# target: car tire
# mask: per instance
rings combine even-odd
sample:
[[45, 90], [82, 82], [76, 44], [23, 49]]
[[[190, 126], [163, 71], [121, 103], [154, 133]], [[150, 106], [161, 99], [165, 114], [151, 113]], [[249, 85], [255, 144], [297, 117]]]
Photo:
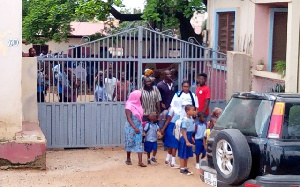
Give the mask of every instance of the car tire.
[[214, 166], [217, 171], [218, 175], [218, 180], [224, 181], [226, 184], [235, 185], [243, 183], [248, 177], [250, 173], [252, 164], [252, 159], [251, 152], [249, 146], [245, 137], [239, 130], [235, 129], [226, 129], [219, 132], [215, 137], [212, 149], [212, 153]]

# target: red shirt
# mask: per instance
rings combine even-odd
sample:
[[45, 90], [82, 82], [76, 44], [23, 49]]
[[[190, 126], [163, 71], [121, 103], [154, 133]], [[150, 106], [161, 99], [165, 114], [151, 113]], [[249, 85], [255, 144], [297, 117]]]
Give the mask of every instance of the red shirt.
[[[205, 108], [206, 99], [210, 99], [211, 95], [210, 97], [210, 88], [206, 85], [202, 86], [197, 86], [196, 91], [196, 95], [198, 99], [198, 104], [199, 106], [197, 110], [199, 111], [203, 111], [204, 106]], [[209, 106], [205, 112], [206, 115], [209, 115]]]

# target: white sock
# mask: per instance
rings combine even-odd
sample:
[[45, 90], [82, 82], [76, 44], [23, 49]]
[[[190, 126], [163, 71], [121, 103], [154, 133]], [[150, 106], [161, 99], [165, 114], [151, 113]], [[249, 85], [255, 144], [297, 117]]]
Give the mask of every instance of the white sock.
[[171, 156], [172, 155], [168, 153], [166, 159], [166, 161], [169, 161]]
[[172, 163], [174, 165], [176, 163], [175, 158], [176, 157], [172, 157], [171, 165]]
[[151, 157], [155, 159], [155, 156], [153, 156]]

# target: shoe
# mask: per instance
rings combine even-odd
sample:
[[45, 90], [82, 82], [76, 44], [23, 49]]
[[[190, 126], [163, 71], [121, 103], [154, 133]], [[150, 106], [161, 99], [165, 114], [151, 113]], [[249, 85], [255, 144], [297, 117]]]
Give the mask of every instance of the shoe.
[[181, 167], [179, 165], [175, 164], [170, 164], [170, 167], [174, 169], [179, 169]]
[[195, 167], [196, 169], [200, 169], [200, 166], [198, 162]]
[[189, 176], [189, 175], [193, 175], [193, 172], [191, 172], [187, 169], [180, 169], [180, 173], [183, 174], [185, 174]]
[[157, 161], [153, 156], [151, 159], [152, 162], [157, 163]]
[[186, 168], [186, 173], [189, 177], [189, 175], [193, 175], [193, 172], [191, 172], [187, 169]]
[[188, 169], [180, 169], [180, 174], [187, 174], [186, 170]]
[[147, 160], [147, 164], [150, 165], [151, 165], [151, 164], [150, 160]]
[[166, 161], [165, 159], [165, 165], [169, 165], [169, 161]]

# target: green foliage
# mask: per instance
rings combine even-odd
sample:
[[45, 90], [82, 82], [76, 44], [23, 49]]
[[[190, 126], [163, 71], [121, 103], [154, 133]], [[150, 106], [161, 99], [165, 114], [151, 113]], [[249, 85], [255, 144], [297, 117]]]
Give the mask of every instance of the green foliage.
[[188, 0], [190, 1], [184, 0], [148, 0], [144, 10], [142, 18], [149, 21], [156, 21], [163, 24], [166, 28], [167, 27], [177, 26], [179, 22], [178, 17], [175, 15], [179, 14], [183, 14], [184, 18], [190, 18], [193, 16], [194, 12], [203, 12], [205, 9], [205, 7], [202, 0]]
[[[57, 42], [66, 41], [71, 31], [70, 24], [71, 21], [82, 21], [105, 20], [110, 16], [109, 12], [112, 6], [123, 7], [122, 0], [22, 0], [23, 6], [23, 38], [27, 40], [28, 42], [38, 44], [43, 44], [48, 41], [53, 40]], [[182, 15], [186, 18], [191, 18], [195, 11], [200, 12], [204, 11], [206, 7], [202, 4], [203, 0], [148, 0], [143, 13], [142, 18], [148, 22], [151, 21], [156, 21], [161, 28], [178, 28], [178, 14]], [[142, 11], [134, 9], [134, 13], [138, 13]]]
[[49, 40], [53, 40], [57, 42], [61, 42], [61, 40], [67, 40], [67, 36], [69, 35], [71, 29], [70, 26], [70, 21], [74, 19], [75, 5], [75, 1], [71, 0], [29, 0], [25, 5], [27, 6], [25, 16], [23, 19], [23, 38], [27, 40], [28, 42], [38, 44], [43, 44]]
[[285, 75], [286, 69], [286, 62], [282, 60], [275, 62], [274, 70], [281, 74], [284, 78]]

